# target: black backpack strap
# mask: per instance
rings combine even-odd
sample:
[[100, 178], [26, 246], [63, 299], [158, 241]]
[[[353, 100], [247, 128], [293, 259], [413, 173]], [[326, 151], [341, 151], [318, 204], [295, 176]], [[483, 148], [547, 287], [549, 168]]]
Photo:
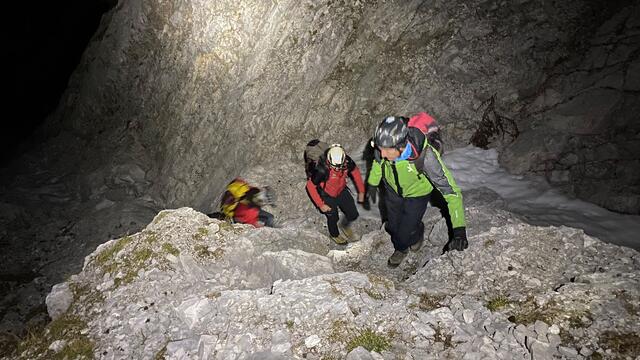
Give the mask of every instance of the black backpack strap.
[[408, 144], [411, 143], [417, 152], [418, 152], [413, 159], [414, 159], [420, 156], [422, 152], [425, 141], [425, 136], [420, 129], [413, 127], [409, 127], [408, 138], [407, 137], [408, 142], [407, 146], [412, 146]]
[[350, 173], [355, 169], [356, 165], [356, 164], [347, 154], [346, 159], [346, 168], [349, 173]]

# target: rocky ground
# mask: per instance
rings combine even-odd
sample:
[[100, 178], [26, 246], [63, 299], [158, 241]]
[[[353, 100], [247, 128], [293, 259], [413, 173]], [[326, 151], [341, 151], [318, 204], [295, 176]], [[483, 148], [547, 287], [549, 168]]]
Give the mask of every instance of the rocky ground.
[[474, 191], [467, 194], [470, 246], [466, 251], [441, 254], [447, 230], [438, 212], [431, 208], [425, 217], [427, 242], [419, 252], [411, 253], [398, 269], [387, 269], [385, 261], [392, 251], [388, 235], [380, 228], [379, 220], [365, 214], [355, 226], [362, 239], [343, 247], [331, 244], [323, 229], [323, 219], [300, 197], [301, 183], [298, 191], [283, 192], [276, 208], [302, 211], [305, 217], [280, 216], [282, 227], [255, 229], [246, 225], [230, 225], [188, 208], [161, 211], [143, 231], [103, 244], [85, 259], [83, 270], [55, 287], [47, 299], [48, 312], [54, 321], [22, 343], [12, 358], [91, 357], [106, 359], [294, 359], [418, 359], [441, 358], [486, 359], [612, 358], [633, 359], [640, 356], [640, 254], [634, 250], [604, 243], [573, 228], [529, 226], [501, 208], [501, 200], [489, 190]]

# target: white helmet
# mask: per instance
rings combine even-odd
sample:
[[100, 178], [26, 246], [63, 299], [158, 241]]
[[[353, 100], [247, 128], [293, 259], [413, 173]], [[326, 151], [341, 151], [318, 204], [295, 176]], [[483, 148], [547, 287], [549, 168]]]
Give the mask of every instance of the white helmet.
[[332, 144], [329, 148], [327, 155], [327, 159], [330, 165], [335, 168], [342, 168], [345, 164], [346, 156], [345, 152], [343, 148], [340, 144]]

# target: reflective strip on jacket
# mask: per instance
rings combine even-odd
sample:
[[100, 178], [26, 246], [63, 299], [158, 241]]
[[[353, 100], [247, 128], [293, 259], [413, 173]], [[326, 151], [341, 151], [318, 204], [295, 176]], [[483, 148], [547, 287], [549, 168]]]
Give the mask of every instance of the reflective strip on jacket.
[[428, 177], [433, 185], [443, 196], [446, 201], [453, 228], [466, 227], [464, 211], [463, 199], [461, 191], [437, 150], [426, 141], [423, 150], [416, 161], [417, 169]]

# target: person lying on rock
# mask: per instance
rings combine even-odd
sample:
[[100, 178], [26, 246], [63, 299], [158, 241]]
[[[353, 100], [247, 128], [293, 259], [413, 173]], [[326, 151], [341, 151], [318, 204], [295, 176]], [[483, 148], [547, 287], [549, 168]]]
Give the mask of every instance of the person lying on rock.
[[[345, 244], [350, 241], [358, 241], [350, 226], [350, 225], [359, 215], [353, 198], [347, 186], [347, 177], [351, 177], [358, 191], [358, 203], [364, 202], [365, 188], [364, 183], [358, 167], [355, 163], [345, 152], [344, 148], [338, 144], [332, 144], [324, 153], [317, 162], [312, 171], [308, 171], [306, 187], [308, 193], [315, 206], [326, 216], [329, 233], [332, 240], [338, 244]], [[339, 216], [338, 207], [345, 215], [338, 226]]]
[[425, 133], [417, 127], [409, 126], [409, 118], [388, 116], [377, 126], [373, 140], [376, 148], [375, 158], [367, 182], [372, 187], [377, 187], [382, 180], [385, 190], [385, 199], [387, 218], [385, 229], [390, 235], [395, 250], [388, 260], [388, 266], [393, 268], [400, 265], [410, 250], [415, 251], [420, 249], [424, 240], [424, 225], [422, 220], [434, 188], [447, 204], [445, 216], [451, 224], [450, 240], [443, 251], [456, 250], [461, 251], [468, 247], [461, 192], [451, 174], [440, 157], [439, 151], [430, 144]]
[[271, 227], [276, 227], [273, 215], [262, 209], [263, 206], [275, 203], [275, 197], [272, 190], [268, 187], [263, 188], [263, 189], [249, 185], [246, 181], [240, 178], [236, 178], [228, 184], [221, 201], [221, 212], [225, 219], [238, 223], [250, 224], [256, 227], [260, 227], [264, 226]]

